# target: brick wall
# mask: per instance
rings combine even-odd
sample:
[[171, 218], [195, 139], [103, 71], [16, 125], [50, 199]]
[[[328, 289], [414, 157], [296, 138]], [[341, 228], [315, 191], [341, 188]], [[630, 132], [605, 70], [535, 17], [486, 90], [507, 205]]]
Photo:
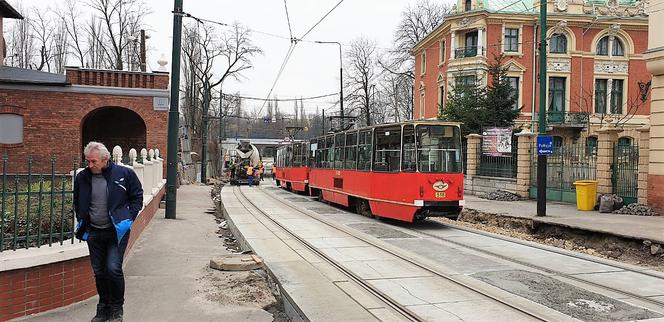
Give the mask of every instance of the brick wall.
[[[96, 295], [94, 276], [90, 263], [89, 256], [22, 269], [0, 272], [0, 322], [20, 317], [38, 313], [65, 306], [84, 300]], [[128, 249], [125, 255], [129, 253], [135, 243], [154, 216], [159, 207], [161, 199], [165, 192], [165, 185], [154, 197], [152, 201], [141, 212], [133, 226], [128, 245]]]
[[475, 176], [466, 176], [464, 184], [464, 192], [468, 194], [476, 195], [480, 194], [487, 193], [497, 190], [501, 190], [508, 191], [512, 193], [516, 193], [517, 189], [517, 183], [515, 178], [503, 178], [497, 177]]
[[[50, 156], [55, 156], [57, 161], [56, 165], [58, 172], [68, 172], [72, 170], [74, 161], [81, 158], [83, 145], [81, 132], [85, 119], [91, 112], [104, 107], [122, 107], [130, 110], [139, 115], [146, 125], [147, 148], [159, 148], [164, 159], [167, 154], [167, 123], [168, 113], [161, 111], [153, 111], [153, 96], [128, 96], [24, 90], [4, 89], [0, 91], [0, 110], [10, 108], [19, 111], [24, 120], [24, 136], [23, 143], [16, 145], [0, 145], [0, 155], [7, 154], [9, 158], [9, 171], [24, 170], [29, 154], [35, 161], [33, 165], [33, 171], [40, 172], [50, 172]], [[141, 147], [135, 147], [139, 152]]]

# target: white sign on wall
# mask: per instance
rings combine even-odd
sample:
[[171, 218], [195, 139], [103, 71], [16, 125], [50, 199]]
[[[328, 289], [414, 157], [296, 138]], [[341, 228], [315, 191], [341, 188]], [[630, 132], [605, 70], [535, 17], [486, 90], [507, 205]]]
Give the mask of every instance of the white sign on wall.
[[169, 97], [153, 97], [153, 107], [155, 111], [167, 111], [169, 110], [170, 102]]

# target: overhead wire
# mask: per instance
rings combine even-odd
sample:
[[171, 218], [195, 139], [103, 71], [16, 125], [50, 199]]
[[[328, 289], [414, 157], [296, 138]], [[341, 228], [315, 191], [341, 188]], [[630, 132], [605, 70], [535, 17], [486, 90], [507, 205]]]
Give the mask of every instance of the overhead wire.
[[288, 1], [284, 0], [284, 4], [287, 21], [288, 26], [289, 30], [289, 32], [291, 40], [293, 39], [293, 36], [291, 24], [289, 16], [288, 8], [287, 6], [287, 2]]

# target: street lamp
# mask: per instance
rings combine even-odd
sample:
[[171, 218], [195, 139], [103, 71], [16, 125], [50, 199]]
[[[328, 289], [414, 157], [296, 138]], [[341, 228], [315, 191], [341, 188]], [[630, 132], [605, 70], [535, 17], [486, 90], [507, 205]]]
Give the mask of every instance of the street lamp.
[[332, 41], [315, 41], [315, 43], [322, 44], [337, 44], [339, 47], [340, 69], [340, 111], [341, 121], [343, 125], [344, 117], [343, 93], [343, 64], [342, 47], [341, 43]]

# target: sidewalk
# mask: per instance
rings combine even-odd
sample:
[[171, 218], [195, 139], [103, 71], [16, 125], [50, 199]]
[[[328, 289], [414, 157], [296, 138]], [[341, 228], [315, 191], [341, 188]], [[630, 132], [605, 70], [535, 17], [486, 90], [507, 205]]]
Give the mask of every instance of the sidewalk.
[[465, 195], [466, 208], [511, 217], [530, 218], [536, 223], [544, 223], [591, 231], [600, 232], [623, 237], [650, 241], [664, 244], [664, 216], [651, 217], [600, 213], [596, 211], [579, 211], [574, 204], [547, 202], [547, 217], [536, 217], [536, 200], [514, 201], [499, 201], [482, 199], [472, 195]]
[[[164, 220], [164, 210], [160, 209], [133, 249], [125, 262], [126, 293], [124, 321], [272, 321], [273, 316], [260, 308], [225, 305], [208, 300], [205, 291], [211, 288], [207, 282], [209, 259], [215, 255], [228, 254], [216, 233], [217, 227], [212, 215], [204, 212], [214, 207], [210, 197], [210, 186], [186, 185], [178, 188], [177, 207], [177, 220]], [[26, 321], [88, 321], [94, 316], [98, 297], [96, 296], [90, 300], [34, 317], [23, 318]]]

